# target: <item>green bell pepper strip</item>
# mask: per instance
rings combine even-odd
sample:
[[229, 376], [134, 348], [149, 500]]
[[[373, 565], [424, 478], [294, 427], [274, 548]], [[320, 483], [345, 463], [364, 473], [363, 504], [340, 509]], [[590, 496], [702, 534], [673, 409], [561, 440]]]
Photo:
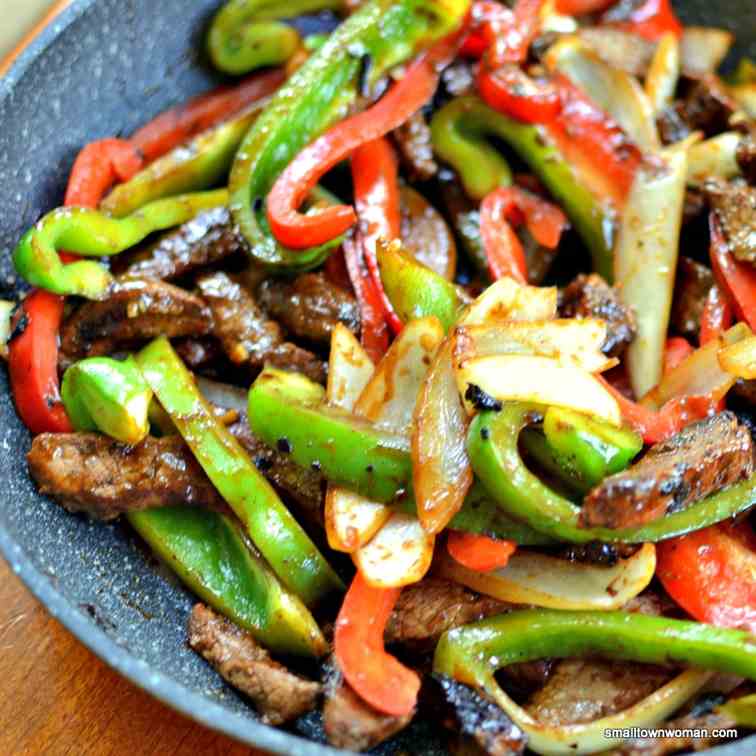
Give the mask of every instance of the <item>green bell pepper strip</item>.
[[574, 478], [580, 481], [583, 487], [588, 490], [599, 484], [605, 477], [625, 470], [643, 447], [642, 437], [628, 428], [618, 428], [566, 408], [549, 407], [544, 416], [543, 427], [545, 438], [560, 465]]
[[122, 218], [151, 202], [174, 195], [208, 189], [225, 181], [238, 148], [247, 132], [267, 103], [267, 97], [227, 122], [199, 135], [186, 144], [180, 146], [153, 162], [127, 182], [119, 185], [100, 203], [99, 210], [118, 218]]
[[[374, 500], [389, 504], [410, 514], [416, 514], [415, 502], [411, 493], [412, 470], [408, 439], [377, 428], [366, 420], [326, 404], [324, 388], [303, 376], [266, 367], [249, 391], [248, 416], [251, 429], [260, 439], [273, 448], [285, 449], [293, 462], [306, 469], [317, 469], [329, 481]], [[480, 485], [473, 485], [463, 507], [449, 525], [454, 529], [490, 535], [528, 545], [551, 544], [552, 539], [510, 518], [492, 502]]]
[[193, 593], [250, 633], [273, 652], [303, 656], [320, 657], [327, 652], [328, 646], [315, 620], [299, 598], [284, 588], [259, 554], [248, 545], [238, 527], [227, 516], [193, 507], [175, 507], [132, 512], [127, 515], [130, 524]]
[[558, 460], [553, 449], [544, 436], [541, 430], [534, 428], [524, 428], [520, 435], [519, 444], [526, 454], [526, 460], [534, 462], [538, 471], [546, 477], [550, 485], [556, 486], [556, 492], [574, 501], [582, 500], [582, 498], [590, 489]]
[[[434, 672], [449, 676], [477, 688], [493, 699], [527, 733], [529, 747], [539, 753], [590, 753], [609, 748], [614, 740], [604, 735], [604, 728], [626, 726], [633, 710], [592, 723], [555, 728], [534, 720], [502, 691], [495, 679], [497, 670], [509, 664], [542, 658], [598, 656], [655, 664], [676, 663], [729, 673], [756, 679], [756, 639], [745, 631], [719, 628], [695, 622], [616, 611], [606, 612], [588, 611], [584, 612], [538, 609], [513, 612], [452, 630], [442, 636], [437, 646], [434, 659]], [[649, 708], [654, 719], [644, 724], [652, 724], [669, 715], [697, 690], [707, 678], [704, 671], [690, 670], [683, 674], [692, 679], [683, 700], [661, 701]]]
[[115, 219], [94, 210], [79, 208], [59, 208], [46, 215], [22, 237], [13, 253], [13, 261], [19, 275], [31, 285], [60, 295], [75, 295], [96, 300], [106, 298], [113, 277], [101, 264], [86, 260], [63, 265], [58, 250], [65, 249], [80, 256], [99, 257], [116, 255], [140, 242], [152, 233], [170, 228], [190, 220], [203, 210], [227, 204], [229, 195], [225, 189], [207, 192], [177, 196], [150, 203], [126, 218]]
[[392, 67], [406, 60], [424, 47], [448, 35], [463, 21], [470, 4], [469, 0], [370, 0], [344, 22], [321, 48], [279, 90], [243, 141], [230, 174], [231, 209], [234, 219], [249, 244], [252, 256], [260, 263], [277, 268], [298, 269], [320, 263], [341, 240], [307, 250], [290, 250], [279, 244], [270, 232], [265, 211], [265, 199], [279, 175], [302, 148], [348, 114], [366, 84], [371, 86]]
[[526, 468], [518, 449], [518, 439], [521, 431], [531, 420], [535, 413], [542, 414], [544, 408], [518, 403], [507, 403], [500, 412], [483, 412], [474, 419], [468, 432], [468, 450], [474, 471], [494, 501], [512, 517], [557, 540], [578, 543], [595, 541], [630, 543], [657, 542], [709, 526], [745, 511], [756, 503], [756, 474], [738, 484], [696, 502], [686, 509], [637, 527], [614, 530], [606, 528], [583, 528], [578, 525], [580, 509], [548, 487]]
[[82, 431], [98, 430], [125, 444], [136, 445], [148, 435], [150, 428], [148, 413], [153, 394], [132, 357], [124, 361], [119, 361], [106, 357], [94, 357], [80, 360], [65, 371], [61, 388], [61, 395], [66, 412], [75, 430]]
[[566, 213], [591, 254], [595, 270], [609, 281], [613, 276], [612, 244], [613, 220], [609, 206], [593, 195], [579, 180], [576, 173], [553, 145], [542, 127], [513, 120], [491, 108], [474, 96], [465, 96], [451, 101], [434, 115], [431, 125], [434, 151], [457, 171], [468, 194], [478, 201], [497, 188], [511, 184], [511, 174], [508, 164], [487, 139], [497, 137], [505, 141], [531, 169]]
[[447, 333], [458, 319], [462, 306], [454, 284], [419, 262], [411, 255], [404, 251], [398, 241], [388, 243], [379, 239], [377, 246], [377, 260], [384, 290], [393, 308], [403, 323], [428, 316], [436, 316]]
[[293, 28], [279, 20], [324, 10], [342, 10], [345, 5], [344, 0], [289, 0], [285, 3], [278, 0], [230, 0], [216, 15], [212, 22], [207, 41], [208, 51], [213, 64], [220, 70], [228, 74], [239, 75], [266, 66], [278, 65], [287, 62], [300, 47], [301, 41], [299, 33]]
[[343, 589], [342, 583], [319, 551], [283, 504], [271, 486], [258, 470], [237, 441], [216, 417], [197, 387], [193, 378], [166, 338], [160, 337], [144, 348], [136, 358], [145, 379], [187, 443], [212, 482], [242, 522], [252, 540], [286, 587], [300, 597], [307, 606], [313, 605], [333, 591]]

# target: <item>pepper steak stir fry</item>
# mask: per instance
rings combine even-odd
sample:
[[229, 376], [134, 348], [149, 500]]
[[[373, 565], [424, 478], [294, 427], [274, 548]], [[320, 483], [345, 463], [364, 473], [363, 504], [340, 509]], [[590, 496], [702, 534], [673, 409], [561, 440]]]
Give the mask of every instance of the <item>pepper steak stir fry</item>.
[[[756, 726], [756, 541], [749, 512], [756, 501], [752, 415], [756, 396], [756, 64], [745, 60], [726, 78], [716, 73], [733, 40], [720, 29], [682, 27], [666, 0], [517, 0], [513, 7], [487, 0], [294, 0], [230, 0], [211, 22], [209, 57], [223, 73], [248, 77], [164, 113], [128, 139], [105, 139], [84, 147], [74, 164], [64, 202], [25, 234], [13, 254], [17, 271], [33, 288], [18, 306], [3, 305], [10, 377], [18, 413], [34, 435], [28, 466], [40, 489], [70, 510], [106, 520], [122, 515], [201, 600], [189, 618], [189, 642], [274, 725], [288, 723], [321, 704], [328, 741], [350, 750], [370, 749], [420, 717], [433, 717], [490, 753], [665, 753], [708, 744], [707, 738], [622, 741], [609, 730], [674, 722], [676, 727], [749, 728]], [[322, 682], [289, 670], [271, 654], [302, 671], [301, 658], [325, 659]], [[303, 35], [300, 14], [327, 12], [316, 18], [322, 32]]]

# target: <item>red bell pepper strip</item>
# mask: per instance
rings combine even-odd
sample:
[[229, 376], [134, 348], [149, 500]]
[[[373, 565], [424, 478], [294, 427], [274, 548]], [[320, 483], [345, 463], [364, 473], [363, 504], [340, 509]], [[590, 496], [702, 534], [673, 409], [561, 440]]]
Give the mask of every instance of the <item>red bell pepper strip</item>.
[[471, 570], [482, 572], [488, 572], [506, 566], [510, 557], [516, 550], [517, 544], [511, 541], [495, 539], [484, 535], [452, 530], [448, 533], [447, 550], [454, 560]]
[[63, 312], [64, 297], [41, 290], [34, 290], [24, 300], [14, 314], [12, 334], [9, 343], [9, 372], [11, 385], [18, 413], [24, 423], [33, 434], [48, 432], [69, 432], [73, 430], [61, 401], [58, 377], [58, 333]]
[[193, 99], [163, 113], [134, 133], [130, 140], [142, 153], [146, 161], [151, 162], [199, 133], [212, 127], [228, 119], [252, 103], [272, 94], [285, 81], [286, 73], [281, 67], [266, 72], [253, 74], [236, 84], [223, 86]]
[[628, 19], [612, 25], [653, 41], [657, 41], [665, 34], [672, 31], [679, 39], [683, 33], [683, 26], [677, 18], [671, 6], [670, 0], [647, 0], [642, 5], [631, 12]]
[[323, 175], [365, 143], [380, 138], [406, 121], [432, 97], [437, 87], [439, 75], [434, 55], [432, 51], [420, 58], [410, 66], [402, 79], [374, 106], [338, 124], [302, 150], [277, 179], [268, 198], [267, 213], [271, 231], [279, 242], [292, 249], [305, 249], [327, 243], [347, 231], [358, 220], [354, 208], [344, 205], [329, 207], [312, 216], [299, 213], [299, 208]]
[[395, 335], [402, 330], [402, 324], [385, 293], [377, 263], [376, 244], [382, 238], [389, 241], [399, 237], [401, 232], [401, 221], [398, 176], [399, 171], [397, 157], [389, 141], [383, 137], [359, 146], [352, 155], [351, 163], [356, 213], [359, 221], [364, 249], [364, 259], [375, 286], [381, 294], [386, 321]]
[[475, 59], [479, 59], [484, 55], [490, 44], [491, 39], [507, 28], [511, 28], [514, 22], [514, 15], [510, 9], [498, 2], [490, 0], [478, 0], [472, 4], [469, 25], [469, 31], [462, 43], [460, 50], [462, 56]]
[[717, 402], [710, 397], [704, 396], [690, 396], [672, 399], [667, 402], [657, 412], [629, 399], [600, 376], [598, 377], [617, 400], [624, 420], [640, 434], [646, 444], [654, 444], [668, 439], [690, 423], [700, 420], [717, 411]]
[[88, 144], [79, 153], [72, 168], [64, 200], [64, 206], [73, 206], [95, 208], [111, 187], [119, 181], [125, 181], [132, 177], [143, 167], [143, 159], [137, 149], [128, 141], [120, 139], [110, 138]]
[[506, 64], [493, 71], [484, 63], [480, 66], [477, 82], [480, 95], [489, 106], [510, 117], [528, 123], [543, 123], [551, 121], [557, 117], [562, 107], [559, 91], [556, 86], [548, 82], [537, 81], [529, 76], [517, 64]]
[[718, 285], [714, 284], [707, 294], [701, 318], [699, 341], [701, 346], [716, 338], [730, 327], [732, 322], [732, 316], [731, 305]]
[[513, 10], [512, 24], [498, 31], [494, 24], [487, 24], [485, 28], [491, 44], [489, 51], [489, 63], [494, 67], [507, 63], [522, 63], [527, 59], [530, 46], [540, 30], [541, 23], [540, 14], [545, 0], [517, 0]]
[[377, 710], [387, 715], [399, 717], [411, 714], [415, 707], [420, 686], [420, 677], [385, 651], [383, 637], [385, 626], [400, 595], [400, 589], [385, 589], [371, 587], [358, 571], [346, 595], [335, 625], [334, 638], [334, 648], [336, 659], [346, 681], [359, 696]]
[[682, 362], [695, 350], [691, 344], [683, 337], [671, 337], [667, 339], [664, 358], [664, 367], [663, 371], [665, 374], [677, 367]]
[[633, 144], [615, 121], [592, 101], [582, 90], [575, 86], [562, 73], [553, 76], [553, 82], [559, 89], [562, 107], [556, 118], [546, 123], [544, 127], [566, 161], [573, 165], [594, 195], [598, 197], [607, 197], [619, 210], [623, 207], [642, 157], [640, 150]]
[[574, 16], [585, 15], [599, 12], [604, 10], [615, 3], [617, 0], [556, 0], [555, 8], [557, 12], [561, 14]]
[[723, 627], [742, 628], [756, 634], [756, 537], [747, 521], [739, 524], [724, 523], [696, 531], [684, 536], [659, 543], [657, 547], [657, 575], [671, 598], [696, 620]]
[[[48, 292], [36, 290], [29, 294], [21, 304], [14, 317], [14, 332], [9, 342], [9, 371], [12, 390], [19, 415], [31, 432], [35, 434], [46, 432], [68, 432], [72, 430], [60, 398], [58, 372], [58, 334], [63, 314], [64, 298]], [[105, 139], [88, 145], [80, 152], [73, 166], [65, 198], [66, 206], [95, 207], [114, 183], [119, 180], [127, 180], [142, 168], [142, 157], [130, 143], [120, 139]], [[61, 255], [65, 262], [75, 259], [69, 255]]]
[[539, 244], [551, 249], [557, 248], [562, 233], [569, 225], [565, 215], [557, 206], [517, 187], [502, 187], [492, 192], [483, 199], [480, 209], [480, 231], [491, 277], [495, 280], [507, 275], [522, 283], [527, 283], [527, 270], [524, 250], [512, 227], [524, 223]]
[[756, 270], [749, 264], [735, 260], [731, 253], [719, 220], [713, 211], [709, 217], [710, 233], [710, 257], [714, 274], [718, 283], [731, 299], [739, 319], [745, 321], [752, 329], [756, 329]]
[[389, 331], [385, 316], [385, 309], [383, 299], [367, 267], [364, 257], [364, 246], [360, 233], [347, 237], [343, 244], [345, 262], [361, 313], [361, 342], [373, 362], [377, 364], [389, 348]]

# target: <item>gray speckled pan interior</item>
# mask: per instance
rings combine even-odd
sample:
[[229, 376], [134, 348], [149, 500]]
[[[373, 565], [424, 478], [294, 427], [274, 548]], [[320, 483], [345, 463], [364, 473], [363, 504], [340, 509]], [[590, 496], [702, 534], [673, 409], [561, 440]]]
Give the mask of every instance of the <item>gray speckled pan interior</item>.
[[[282, 754], [322, 754], [337, 752], [324, 745], [318, 714], [299, 721], [293, 734], [262, 726], [242, 700], [185, 646], [185, 623], [193, 599], [146, 555], [133, 534], [121, 525], [99, 525], [68, 514], [36, 492], [26, 473], [25, 455], [31, 440], [14, 413], [4, 369], [0, 376], [0, 550], [14, 570], [54, 616], [108, 664], [148, 692], [191, 717], [247, 743]], [[127, 134], [165, 108], [211, 86], [216, 80], [200, 54], [203, 32], [218, 0], [77, 0], [29, 46], [0, 84], [0, 276], [1, 297], [15, 294], [9, 253], [23, 231], [46, 211], [60, 203], [72, 160], [82, 144], [106, 136]], [[678, 4], [685, 22], [724, 25], [741, 35], [740, 52], [756, 50], [756, 4], [751, 0], [684, 0]], [[386, 753], [444, 753], [444, 748], [433, 724], [420, 722], [379, 750]], [[756, 737], [715, 750], [718, 756], [744, 756], [756, 752]]]

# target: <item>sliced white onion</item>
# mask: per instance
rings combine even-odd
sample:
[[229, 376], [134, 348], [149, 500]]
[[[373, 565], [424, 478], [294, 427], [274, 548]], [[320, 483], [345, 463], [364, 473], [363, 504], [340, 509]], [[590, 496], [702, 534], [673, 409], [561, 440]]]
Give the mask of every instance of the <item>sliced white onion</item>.
[[437, 318], [427, 317], [414, 320], [405, 325], [376, 369], [355, 405], [355, 412], [382, 427], [400, 433], [409, 433], [417, 397], [434, 355], [444, 337], [444, 330]]
[[578, 368], [559, 364], [556, 360], [544, 357], [516, 355], [497, 355], [471, 359], [462, 364], [457, 371], [458, 384], [466, 387], [473, 384], [498, 401], [521, 401], [568, 408], [594, 416], [616, 426], [621, 426], [621, 413], [617, 401], [594, 375]]
[[756, 118], [756, 82], [736, 85], [730, 87], [730, 92], [740, 106], [750, 118]]
[[627, 351], [627, 364], [632, 387], [637, 397], [641, 396], [658, 384], [662, 376], [663, 360], [674, 287], [687, 174], [687, 149], [679, 148], [657, 156], [662, 165], [643, 165], [639, 167], [625, 206], [614, 252], [615, 278], [623, 303], [634, 311], [636, 317], [637, 335]]
[[719, 357], [719, 352], [729, 347], [750, 339], [752, 335], [751, 329], [744, 323], [739, 323], [691, 354], [672, 370], [667, 373], [657, 387], [643, 398], [643, 404], [657, 409], [671, 399], [700, 395], [709, 396], [715, 401], [724, 397], [738, 377], [724, 368]]
[[0, 357], [7, 360], [8, 356], [8, 342], [11, 332], [11, 318], [15, 305], [13, 302], [0, 300]]
[[557, 312], [557, 287], [541, 287], [525, 286], [508, 277], [503, 277], [487, 288], [467, 309], [460, 323], [473, 325], [507, 321], [547, 320], [555, 317]]
[[601, 350], [607, 335], [606, 322], [596, 319], [556, 319], [547, 321], [505, 323], [489, 326], [458, 326], [454, 333], [454, 365], [460, 365], [470, 358], [487, 356], [513, 354], [549, 357], [564, 365], [571, 365], [592, 373], [602, 372], [616, 365], [618, 360], [607, 357]]
[[688, 669], [649, 696], [622, 712], [583, 724], [555, 726], [538, 721], [516, 703], [501, 689], [492, 676], [484, 690], [528, 736], [528, 748], [536, 753], [550, 755], [570, 754], [577, 756], [605, 751], [622, 743], [623, 738], [611, 738], [606, 735], [607, 730], [653, 727], [666, 719], [700, 691], [714, 675], [710, 670]]
[[386, 522], [391, 515], [391, 510], [378, 502], [374, 502], [351, 491], [329, 484], [325, 499], [325, 527], [329, 545], [335, 550], [347, 553], [353, 553], [368, 542]]
[[354, 335], [343, 324], [338, 323], [332, 332], [327, 386], [326, 393], [327, 401], [332, 405], [348, 411], [352, 411], [357, 400], [374, 373], [374, 366], [370, 358]]
[[367, 582], [376, 587], [388, 588], [405, 586], [419, 581], [425, 576], [432, 562], [435, 537], [425, 531], [416, 517], [402, 513], [396, 512], [368, 543], [352, 555], [356, 565]]
[[701, 183], [709, 177], [719, 177], [727, 179], [740, 175], [741, 170], [736, 159], [736, 154], [742, 135], [735, 132], [726, 132], [706, 140], [698, 142], [690, 147], [688, 155], [688, 182], [693, 183]]
[[623, 70], [608, 65], [586, 44], [577, 35], [559, 39], [548, 51], [544, 62], [550, 70], [562, 73], [589, 96], [592, 101], [610, 115], [641, 150], [651, 152], [658, 150], [660, 145], [652, 108], [646, 95], [635, 78]]
[[654, 114], [657, 114], [674, 99], [680, 72], [680, 45], [677, 35], [671, 31], [661, 37], [649, 67], [645, 82], [645, 91]]
[[206, 400], [215, 406], [230, 410], [234, 410], [240, 413], [247, 413], [248, 397], [247, 392], [241, 388], [202, 377], [197, 375], [196, 379], [198, 388]]
[[505, 567], [486, 573], [470, 570], [446, 555], [439, 563], [439, 572], [442, 576], [466, 586], [480, 593], [511, 603], [565, 610], [614, 610], [620, 608], [646, 588], [653, 577], [656, 565], [655, 548], [653, 544], [646, 544], [634, 554], [610, 567], [570, 561], [532, 551], [520, 550], [513, 554]]
[[716, 71], [728, 53], [734, 41], [734, 35], [723, 29], [708, 27], [685, 26], [681, 42], [681, 66], [686, 75], [699, 76]]
[[756, 378], [756, 336], [751, 336], [741, 341], [725, 347], [719, 350], [717, 355], [719, 364], [722, 369], [738, 378], [751, 380]]
[[[351, 553], [369, 541], [390, 515], [390, 510], [384, 506], [343, 488], [329, 483], [325, 499], [325, 526], [329, 544], [334, 550]], [[326, 398], [330, 404], [350, 412], [374, 373], [374, 366], [368, 355], [351, 332], [339, 323], [332, 333]]]

